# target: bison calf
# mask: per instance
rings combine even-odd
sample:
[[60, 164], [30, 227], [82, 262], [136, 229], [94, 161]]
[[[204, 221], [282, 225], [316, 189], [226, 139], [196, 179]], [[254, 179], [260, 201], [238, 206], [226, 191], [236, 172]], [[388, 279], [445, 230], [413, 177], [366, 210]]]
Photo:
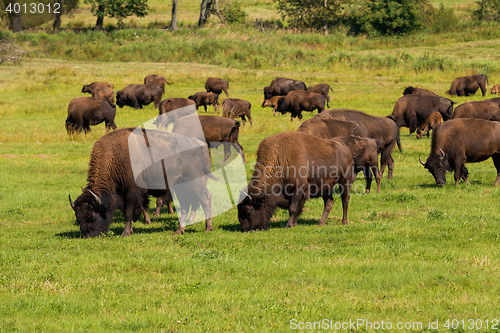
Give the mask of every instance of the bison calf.
[[223, 115], [224, 117], [228, 117], [233, 119], [240, 117], [242, 121], [244, 127], [246, 123], [246, 116], [249, 120], [251, 126], [253, 126], [252, 122], [251, 111], [251, 103], [245, 100], [232, 98], [228, 98], [224, 100], [222, 105]]
[[94, 99], [106, 101], [114, 108], [116, 108], [115, 101], [115, 97], [114, 93], [112, 89], [108, 87], [99, 87], [101, 88], [97, 88], [92, 91], [92, 96]]
[[149, 84], [156, 84], [161, 86], [162, 88], [162, 92], [165, 93], [165, 87], [166, 85], [170, 85], [163, 76], [154, 74], [149, 74], [151, 75], [147, 75], [144, 80], [144, 84], [148, 85]]
[[500, 93], [500, 85], [494, 85], [491, 90], [491, 94], [496, 94]]
[[284, 97], [282, 96], [274, 96], [269, 99], [264, 100], [263, 105], [262, 103], [262, 108], [267, 107], [272, 107], [273, 109], [273, 115], [276, 116], [276, 112], [279, 98]]
[[112, 83], [104, 82], [94, 82], [88, 85], [84, 85], [81, 91], [83, 93], [87, 93], [92, 94], [93, 91], [98, 88], [107, 88], [114, 89], [114, 85]]
[[193, 95], [189, 95], [188, 99], [193, 100], [196, 104], [196, 106], [197, 110], [200, 106], [204, 106], [205, 114], [207, 111], [207, 106], [211, 104], [214, 108], [214, 112], [218, 114], [219, 112], [220, 105], [219, 104], [219, 95], [214, 93], [208, 92], [198, 92]]
[[429, 137], [429, 131], [433, 129], [439, 124], [443, 122], [442, 115], [438, 112], [436, 111], [427, 116], [423, 124], [417, 128], [417, 139], [420, 139], [426, 133], [427, 133], [427, 137]]
[[326, 104], [328, 108], [330, 108], [329, 104], [330, 102], [329, 91], [333, 91], [329, 85], [327, 84], [317, 84], [319, 85], [311, 86], [307, 87], [307, 91], [309, 91], [323, 95], [326, 99]]
[[69, 135], [75, 132], [81, 132], [82, 130], [86, 133], [90, 131], [90, 125], [97, 125], [105, 121], [105, 124], [107, 133], [111, 127], [114, 131], [117, 127], [114, 122], [114, 120], [116, 113], [116, 108], [113, 108], [107, 101], [97, 100], [91, 97], [80, 97], [71, 100], [68, 106], [68, 115], [65, 123], [65, 127]]
[[116, 95], [116, 104], [121, 108], [126, 105], [132, 107], [136, 109], [142, 109], [143, 105], [147, 105], [154, 101], [155, 108], [158, 108], [159, 104], [160, 104], [163, 92], [161, 86], [156, 84], [132, 84], [118, 91]]

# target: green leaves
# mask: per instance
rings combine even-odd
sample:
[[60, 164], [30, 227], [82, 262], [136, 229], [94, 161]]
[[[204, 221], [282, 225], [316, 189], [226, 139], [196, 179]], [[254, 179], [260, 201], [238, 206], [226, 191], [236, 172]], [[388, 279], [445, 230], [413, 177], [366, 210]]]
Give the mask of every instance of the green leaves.
[[[97, 18], [102, 20], [106, 16], [112, 18], [118, 18], [120, 21], [125, 18], [132, 15], [136, 15], [138, 17], [143, 17], [147, 15], [148, 5], [146, 0], [85, 0], [85, 4], [86, 3], [91, 5], [91, 11]], [[97, 28], [99, 28], [99, 21], [97, 24]], [[100, 23], [102, 26], [102, 21]]]

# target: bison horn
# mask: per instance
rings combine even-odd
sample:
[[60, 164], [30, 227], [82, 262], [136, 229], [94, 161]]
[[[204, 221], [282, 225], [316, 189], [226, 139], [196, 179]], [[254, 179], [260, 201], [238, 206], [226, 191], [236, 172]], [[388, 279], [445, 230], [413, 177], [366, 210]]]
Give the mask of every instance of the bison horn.
[[250, 199], [251, 202], [252, 198], [249, 194], [242, 190], [240, 190], [240, 192]]
[[440, 151], [440, 155], [439, 155], [441, 160], [443, 160], [445, 156], [445, 154], [443, 150], [441, 148]]
[[73, 210], [75, 210], [75, 206], [74, 203], [71, 198], [71, 195], [69, 195], [69, 198], [70, 204]]
[[102, 204], [101, 199], [94, 193], [89, 189], [88, 190], [93, 196], [96, 201], [97, 204], [100, 205]]
[[423, 163], [422, 161], [420, 157], [419, 156], [419, 161], [424, 167], [425, 165], [424, 161]]

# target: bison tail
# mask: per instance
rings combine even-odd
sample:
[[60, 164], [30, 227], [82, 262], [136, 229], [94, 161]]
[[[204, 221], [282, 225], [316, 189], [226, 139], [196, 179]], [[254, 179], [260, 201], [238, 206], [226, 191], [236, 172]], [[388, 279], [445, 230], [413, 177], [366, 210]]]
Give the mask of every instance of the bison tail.
[[398, 148], [401, 153], [403, 152], [401, 145], [400, 134], [400, 129], [398, 126], [397, 130], [397, 134], [396, 141]]
[[219, 179], [211, 173], [211, 171], [206, 167], [208, 166], [204, 165], [203, 172], [207, 177], [216, 181], [220, 181], [220, 179]]
[[[394, 121], [395, 123], [396, 121], [392, 114], [390, 115], [389, 115], [386, 117]], [[399, 132], [399, 128], [398, 126], [398, 130]]]
[[329, 89], [329, 90], [333, 92], [332, 87], [331, 89], [330, 85], [327, 85]]

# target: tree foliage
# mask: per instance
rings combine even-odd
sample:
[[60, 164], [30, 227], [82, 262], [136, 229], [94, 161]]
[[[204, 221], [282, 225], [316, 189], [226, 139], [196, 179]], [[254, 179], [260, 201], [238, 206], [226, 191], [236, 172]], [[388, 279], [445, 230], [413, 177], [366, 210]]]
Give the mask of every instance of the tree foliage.
[[325, 22], [330, 26], [339, 24], [345, 16], [346, 12], [345, 8], [346, 8], [352, 0], [279, 0], [275, 0], [277, 7], [283, 18], [288, 20], [289, 25], [293, 27], [309, 29], [319, 29], [324, 26]]
[[98, 29], [102, 29], [104, 17], [117, 18], [121, 22], [125, 18], [132, 15], [136, 15], [138, 17], [143, 17], [147, 15], [148, 5], [146, 0], [85, 0], [85, 4], [86, 3], [91, 5], [91, 12], [97, 17], [96, 28]]
[[483, 20], [487, 21], [496, 20], [500, 20], [500, 0], [482, 0], [477, 2], [478, 7], [473, 13], [476, 18], [481, 21]]

